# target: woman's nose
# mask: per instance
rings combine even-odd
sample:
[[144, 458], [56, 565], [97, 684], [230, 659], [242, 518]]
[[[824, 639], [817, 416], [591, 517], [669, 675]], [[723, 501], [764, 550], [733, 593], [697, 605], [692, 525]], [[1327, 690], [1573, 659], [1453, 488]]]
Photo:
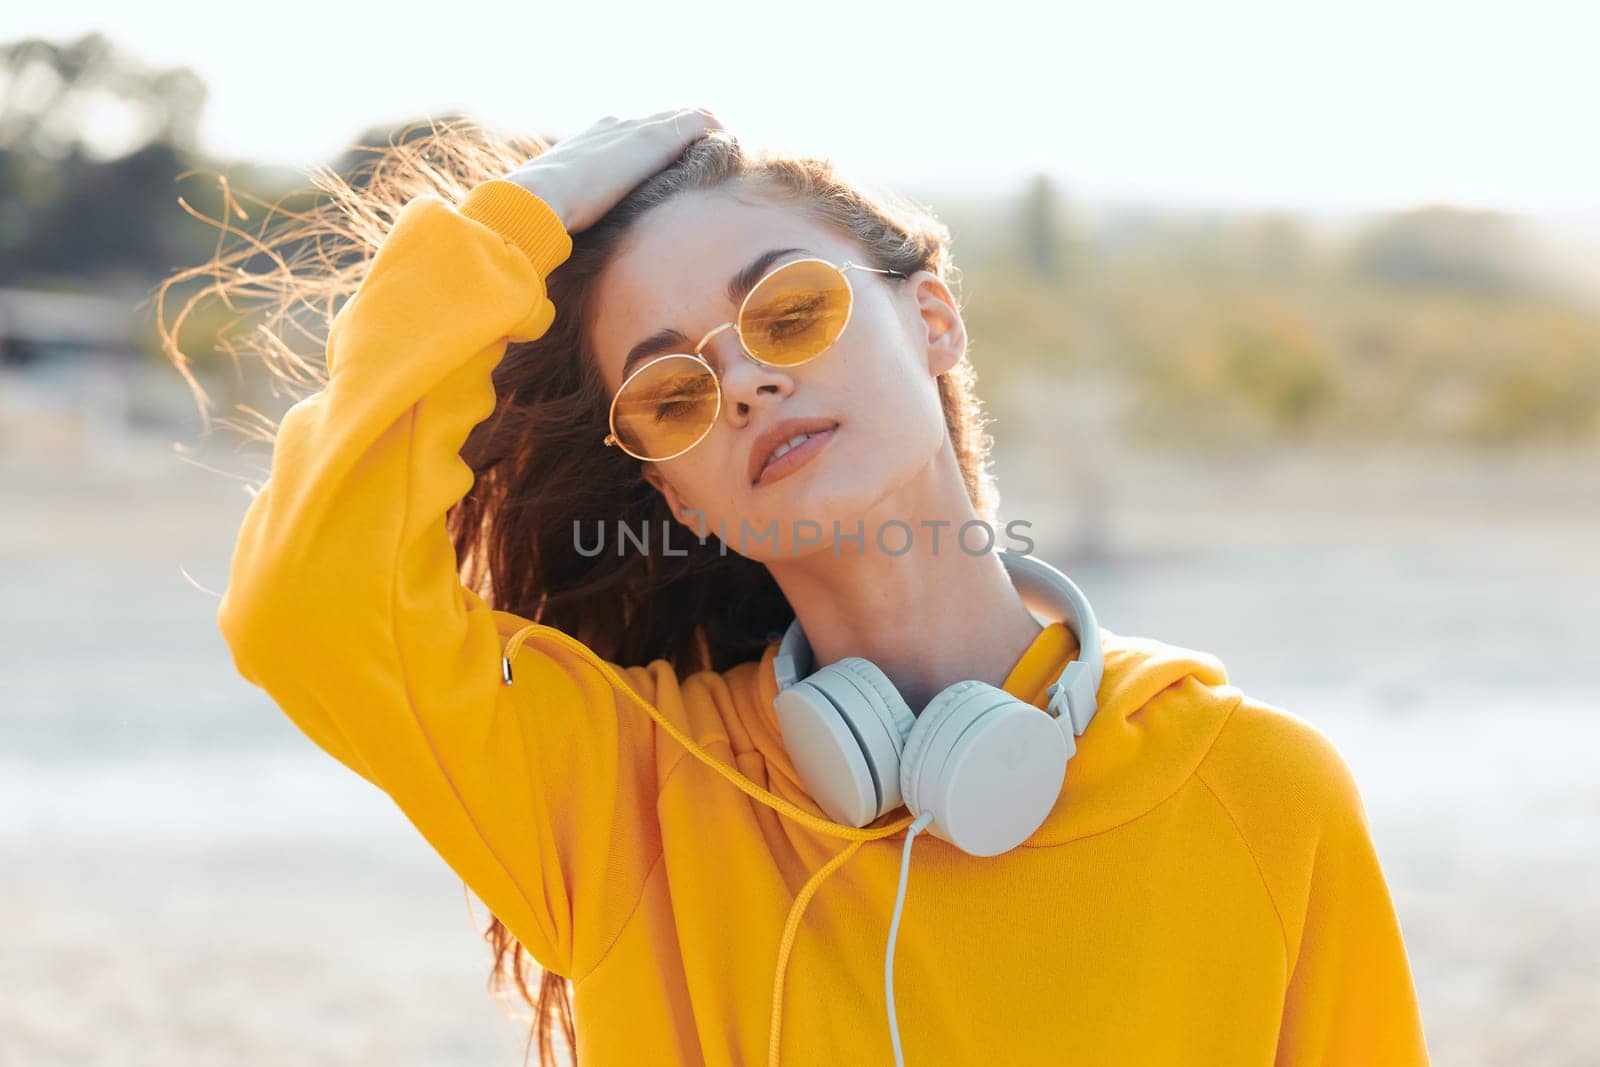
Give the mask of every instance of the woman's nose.
[[718, 346], [724, 411], [731, 417], [742, 423], [758, 405], [781, 399], [793, 392], [794, 380], [785, 368], [766, 366], [750, 356], [737, 336], [730, 331], [712, 342]]

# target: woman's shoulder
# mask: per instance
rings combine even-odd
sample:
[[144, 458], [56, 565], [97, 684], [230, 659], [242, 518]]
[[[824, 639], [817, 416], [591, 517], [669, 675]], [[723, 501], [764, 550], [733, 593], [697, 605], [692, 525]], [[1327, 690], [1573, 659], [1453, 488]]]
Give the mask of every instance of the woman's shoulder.
[[1318, 728], [1282, 708], [1244, 696], [1194, 774], [1209, 792], [1250, 854], [1282, 919], [1291, 953], [1295, 949], [1315, 884], [1321, 880], [1341, 881], [1353, 869], [1366, 869], [1373, 849], [1364, 805], [1351, 767], [1334, 743]]
[[1352, 769], [1332, 740], [1316, 726], [1286, 710], [1245, 693], [1195, 772], [1227, 805], [1236, 809], [1258, 809], [1278, 820], [1302, 819], [1312, 824], [1334, 817], [1361, 813], [1361, 800]]

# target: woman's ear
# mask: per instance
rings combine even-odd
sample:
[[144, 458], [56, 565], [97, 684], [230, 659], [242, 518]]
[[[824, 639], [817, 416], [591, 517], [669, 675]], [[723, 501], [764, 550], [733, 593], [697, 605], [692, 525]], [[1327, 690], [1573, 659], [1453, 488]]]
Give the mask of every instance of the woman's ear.
[[922, 329], [930, 376], [936, 376], [951, 370], [966, 355], [967, 335], [956, 299], [944, 281], [931, 271], [920, 270], [911, 274], [907, 284], [913, 288]]

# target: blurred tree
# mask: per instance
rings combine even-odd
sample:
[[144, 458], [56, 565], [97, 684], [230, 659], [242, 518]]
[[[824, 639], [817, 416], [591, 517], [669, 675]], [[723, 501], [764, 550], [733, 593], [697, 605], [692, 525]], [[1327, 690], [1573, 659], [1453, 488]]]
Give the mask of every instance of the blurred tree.
[[1066, 266], [1063, 245], [1065, 237], [1059, 193], [1054, 182], [1048, 174], [1040, 172], [1030, 178], [1021, 199], [1019, 215], [1019, 233], [1023, 264], [1042, 279], [1056, 279], [1064, 274]]
[[[183, 256], [181, 237], [170, 216], [174, 178], [192, 159], [206, 89], [188, 68], [155, 69], [125, 54], [97, 33], [64, 45], [34, 38], [0, 45], [0, 74], [5, 86], [0, 102], [0, 282], [77, 288], [86, 282], [143, 284]], [[108, 131], [107, 110], [125, 120]]]
[[[61, 159], [80, 147], [103, 159], [132, 153], [154, 141], [185, 150], [193, 149], [207, 91], [199, 76], [186, 67], [155, 69], [122, 52], [100, 33], [90, 33], [72, 43], [60, 44], [34, 38], [0, 45], [0, 75], [6, 87], [0, 99], [0, 147], [46, 159]], [[108, 136], [102, 128], [108, 107], [124, 113], [121, 133]]]
[[1256, 276], [1267, 279], [1285, 279], [1302, 275], [1311, 263], [1313, 255], [1310, 239], [1300, 223], [1292, 217], [1281, 212], [1269, 212], [1243, 219], [1236, 227], [1244, 269]]
[[1488, 293], [1520, 292], [1532, 288], [1526, 249], [1514, 220], [1503, 214], [1486, 211], [1472, 211], [1443, 206], [1431, 206], [1388, 216], [1359, 236], [1350, 253], [1353, 273], [1384, 285], [1462, 289]]

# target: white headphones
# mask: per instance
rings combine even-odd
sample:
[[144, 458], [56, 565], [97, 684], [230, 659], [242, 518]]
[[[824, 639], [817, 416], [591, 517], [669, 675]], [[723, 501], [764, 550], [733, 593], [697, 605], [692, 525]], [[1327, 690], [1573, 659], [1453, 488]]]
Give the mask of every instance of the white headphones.
[[847, 657], [813, 672], [814, 654], [797, 618], [788, 628], [774, 662], [779, 692], [774, 702], [784, 743], [813, 797], [832, 820], [860, 828], [904, 803], [914, 816], [930, 815], [929, 831], [973, 856], [993, 856], [1017, 847], [1041, 825], [1058, 798], [1077, 740], [1093, 717], [1104, 667], [1099, 628], [1090, 602], [1064, 573], [1033, 557], [1002, 551], [1000, 557], [1029, 610], [1063, 622], [1076, 634], [1081, 651], [1050, 688], [1046, 712], [978, 679], [958, 681], [943, 690], [916, 716], [882, 670], [862, 657]]

